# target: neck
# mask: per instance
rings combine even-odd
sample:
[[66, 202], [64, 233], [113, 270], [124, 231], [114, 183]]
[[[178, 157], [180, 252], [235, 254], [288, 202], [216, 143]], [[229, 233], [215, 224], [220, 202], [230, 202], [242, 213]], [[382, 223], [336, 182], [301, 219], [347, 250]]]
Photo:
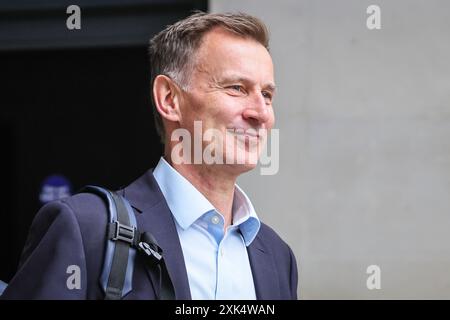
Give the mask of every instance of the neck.
[[223, 165], [188, 164], [176, 164], [171, 161], [170, 154], [165, 153], [165, 160], [194, 186], [197, 190], [203, 194], [223, 217], [225, 222], [224, 227], [225, 230], [232, 222], [232, 208], [234, 196], [235, 184], [237, 177], [223, 170]]

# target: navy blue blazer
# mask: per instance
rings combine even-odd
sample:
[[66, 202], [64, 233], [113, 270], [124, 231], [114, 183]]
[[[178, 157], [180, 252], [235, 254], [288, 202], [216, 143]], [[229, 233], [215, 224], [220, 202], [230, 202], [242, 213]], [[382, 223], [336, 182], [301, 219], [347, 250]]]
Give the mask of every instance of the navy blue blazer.
[[[104, 202], [97, 196], [86, 193], [83, 193], [49, 203], [42, 207], [33, 221], [17, 272], [4, 292], [2, 299], [103, 299], [104, 295], [99, 282], [102, 269], [106, 238], [107, 211]], [[191, 298], [187, 274], [182, 251], [173, 217], [155, 179], [151, 169], [145, 174], [125, 188], [119, 191], [130, 203], [136, 215], [138, 228], [141, 232], [150, 231], [155, 237], [163, 250], [168, 271], [174, 285], [176, 298], [187, 300]], [[261, 224], [260, 230], [248, 249], [248, 253], [255, 286], [257, 299], [297, 299], [297, 287], [298, 277], [296, 260], [289, 246], [267, 225]], [[123, 299], [155, 299], [157, 287], [141, 256], [137, 253], [133, 278], [133, 290]], [[71, 265], [80, 266], [81, 276], [81, 288], [69, 290], [66, 283], [69, 276], [66, 269]]]

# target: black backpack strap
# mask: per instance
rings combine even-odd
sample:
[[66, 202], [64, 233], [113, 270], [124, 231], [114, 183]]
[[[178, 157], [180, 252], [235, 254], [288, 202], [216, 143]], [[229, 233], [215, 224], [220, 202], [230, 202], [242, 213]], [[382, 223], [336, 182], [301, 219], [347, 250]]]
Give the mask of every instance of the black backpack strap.
[[101, 197], [105, 202], [108, 209], [107, 242], [102, 272], [100, 278], [100, 284], [105, 294], [105, 299], [110, 300], [116, 300], [122, 298], [132, 290], [132, 283], [136, 250], [134, 245], [140, 238], [134, 213], [127, 201], [123, 201], [123, 197], [109, 190], [95, 186], [87, 186], [79, 192], [84, 192], [93, 193]]
[[97, 194], [104, 200], [107, 205], [109, 214], [108, 227], [107, 233], [108, 237], [102, 273], [100, 279], [100, 283], [105, 293], [105, 299], [112, 300], [121, 299], [132, 290], [132, 283], [136, 248], [147, 257], [148, 267], [154, 278], [160, 281], [159, 285], [161, 289], [159, 299], [175, 299], [174, 289], [163, 258], [162, 251], [155, 239], [151, 234], [147, 232], [141, 235], [137, 228], [137, 224], [134, 213], [128, 201], [120, 195], [112, 191], [96, 186], [87, 186], [79, 192], [87, 192]]

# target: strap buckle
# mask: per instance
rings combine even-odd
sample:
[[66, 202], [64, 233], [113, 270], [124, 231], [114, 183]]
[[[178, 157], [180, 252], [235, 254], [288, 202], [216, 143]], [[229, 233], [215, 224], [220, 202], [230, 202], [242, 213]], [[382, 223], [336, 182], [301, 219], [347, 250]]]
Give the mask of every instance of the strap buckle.
[[134, 243], [135, 233], [135, 228], [127, 225], [122, 224], [118, 221], [114, 221], [115, 228], [113, 237], [110, 239], [115, 241], [120, 240], [128, 243], [132, 245]]
[[[159, 247], [155, 245], [155, 246], [153, 249], [151, 245], [146, 242], [142, 242], [144, 241], [140, 242], [138, 246], [147, 256], [155, 258], [157, 262], [160, 262], [162, 258], [162, 251]], [[159, 252], [160, 250], [161, 252], [161, 253]]]

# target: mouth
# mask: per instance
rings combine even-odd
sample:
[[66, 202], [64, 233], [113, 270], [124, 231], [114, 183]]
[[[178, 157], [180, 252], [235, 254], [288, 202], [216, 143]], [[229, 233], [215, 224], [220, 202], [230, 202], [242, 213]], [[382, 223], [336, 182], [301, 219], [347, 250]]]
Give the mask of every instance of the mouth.
[[251, 129], [234, 128], [230, 128], [226, 131], [237, 136], [253, 138], [261, 139], [261, 136], [258, 131], [258, 130], [250, 128]]

